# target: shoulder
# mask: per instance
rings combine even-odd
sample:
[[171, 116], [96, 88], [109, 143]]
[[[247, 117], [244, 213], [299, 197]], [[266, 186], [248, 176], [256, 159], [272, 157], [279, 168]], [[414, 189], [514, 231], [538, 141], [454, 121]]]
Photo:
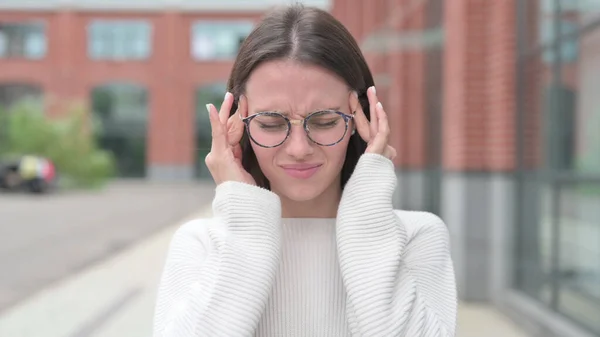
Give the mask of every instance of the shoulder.
[[431, 243], [439, 243], [439, 245], [448, 247], [449, 243], [449, 233], [448, 228], [444, 221], [438, 216], [430, 212], [416, 211], [394, 210], [395, 213], [406, 230], [407, 237], [409, 242], [418, 239], [425, 239]]
[[170, 245], [170, 251], [183, 250], [194, 250], [201, 249], [205, 251], [208, 249], [209, 243], [209, 229], [214, 221], [212, 218], [199, 218], [195, 219], [189, 220], [181, 225], [175, 232], [172, 237]]

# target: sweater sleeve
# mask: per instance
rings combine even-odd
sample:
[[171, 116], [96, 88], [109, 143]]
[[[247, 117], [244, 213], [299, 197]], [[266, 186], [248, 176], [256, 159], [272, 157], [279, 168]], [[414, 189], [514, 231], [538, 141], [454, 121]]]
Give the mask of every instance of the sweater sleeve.
[[444, 223], [435, 215], [423, 212], [404, 212], [410, 215], [399, 217], [401, 213], [393, 210], [392, 197], [396, 184], [393, 163], [385, 157], [374, 154], [364, 154], [359, 161], [353, 174], [344, 190], [337, 217], [337, 242], [341, 272], [347, 295], [347, 309], [348, 323], [353, 336], [428, 336], [443, 337], [455, 335], [457, 305], [455, 275], [450, 255], [448, 231]]
[[195, 220], [182, 226], [173, 237], [168, 253], [158, 291], [154, 321], [154, 337], [233, 336], [253, 336], [268, 299], [278, 266], [280, 247], [280, 225], [281, 209], [280, 200], [274, 193], [258, 187], [236, 182], [224, 182], [217, 187], [213, 205], [213, 219]]

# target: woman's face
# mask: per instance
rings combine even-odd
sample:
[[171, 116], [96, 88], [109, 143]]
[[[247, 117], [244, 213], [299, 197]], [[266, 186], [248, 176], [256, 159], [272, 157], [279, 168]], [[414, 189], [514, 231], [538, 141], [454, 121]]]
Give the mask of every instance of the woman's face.
[[[301, 64], [288, 60], [266, 62], [255, 69], [246, 84], [246, 96], [248, 104], [248, 116], [263, 112], [278, 112], [293, 120], [301, 120], [312, 113], [327, 110], [334, 110], [351, 115], [351, 108], [349, 103], [350, 91], [345, 83], [338, 77], [320, 67]], [[320, 146], [310, 140], [301, 124], [292, 124], [289, 136], [282, 145], [272, 148], [261, 147], [250, 141], [262, 172], [270, 182], [271, 190], [281, 196], [294, 201], [306, 201], [314, 199], [328, 191], [340, 190], [340, 173], [344, 163], [349, 140], [354, 126], [350, 120], [347, 130], [339, 142], [332, 146]], [[261, 133], [261, 139], [272, 140], [279, 132], [272, 119], [262, 119], [259, 125], [258, 120], [250, 130], [253, 136]], [[337, 119], [337, 126], [332, 126], [322, 119], [323, 124], [316, 124], [310, 131], [313, 138], [324, 137], [332, 133], [332, 128], [344, 129], [345, 121]], [[311, 123], [316, 123], [317, 119], [313, 117]]]

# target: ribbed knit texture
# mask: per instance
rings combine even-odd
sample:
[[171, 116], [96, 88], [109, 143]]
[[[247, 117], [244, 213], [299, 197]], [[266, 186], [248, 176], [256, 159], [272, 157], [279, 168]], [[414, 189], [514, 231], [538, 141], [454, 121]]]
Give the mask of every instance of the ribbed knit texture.
[[456, 321], [456, 289], [454, 271], [450, 256], [448, 232], [446, 226], [437, 216], [422, 212], [393, 211], [391, 200], [396, 181], [393, 165], [386, 157], [364, 153], [345, 188], [336, 219], [281, 219], [280, 199], [274, 194], [258, 187], [236, 182], [226, 182], [218, 186], [213, 204], [214, 218], [193, 220], [182, 226], [173, 237], [159, 289], [154, 324], [154, 337], [237, 336], [410, 336], [454, 336]]

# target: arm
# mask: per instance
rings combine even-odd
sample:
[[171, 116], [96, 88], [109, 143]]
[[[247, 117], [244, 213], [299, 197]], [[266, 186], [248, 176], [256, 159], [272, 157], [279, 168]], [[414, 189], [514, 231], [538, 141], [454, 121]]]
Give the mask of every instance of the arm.
[[454, 272], [449, 250], [448, 232], [443, 222], [437, 216], [427, 213], [414, 213], [410, 220], [414, 232], [408, 230], [392, 207], [392, 196], [396, 183], [392, 161], [380, 155], [367, 153], [361, 156], [354, 173], [345, 188], [339, 208], [337, 228], [338, 251], [343, 280], [347, 293], [348, 324], [354, 336], [454, 336], [456, 320], [456, 289]]
[[206, 221], [197, 220], [184, 225], [175, 235], [171, 244], [159, 288], [155, 314], [154, 337], [233, 336], [253, 336], [267, 301], [279, 261], [280, 220], [281, 212], [280, 200], [276, 195], [264, 189], [239, 182], [224, 182], [217, 187], [213, 204], [214, 218]]

